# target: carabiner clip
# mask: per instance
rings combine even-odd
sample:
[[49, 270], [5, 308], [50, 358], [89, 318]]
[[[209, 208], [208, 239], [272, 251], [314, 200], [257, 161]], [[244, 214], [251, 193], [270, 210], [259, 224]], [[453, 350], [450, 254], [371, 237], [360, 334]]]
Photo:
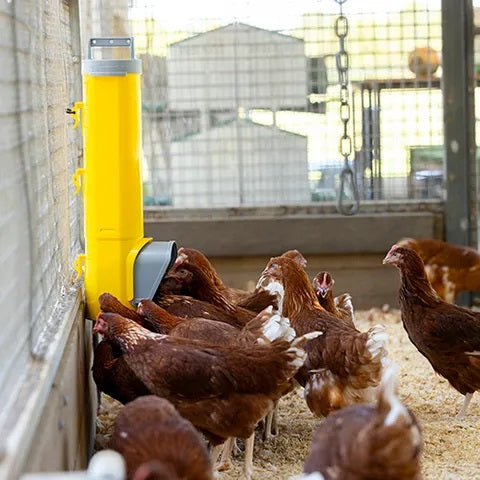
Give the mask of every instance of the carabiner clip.
[[[346, 165], [343, 169], [340, 175], [340, 185], [338, 201], [338, 209], [341, 214], [347, 216], [355, 215], [358, 212], [360, 204], [359, 193], [354, 173], [350, 166]], [[351, 188], [353, 195], [353, 203], [349, 205], [345, 205], [345, 183], [349, 180], [351, 184]]]

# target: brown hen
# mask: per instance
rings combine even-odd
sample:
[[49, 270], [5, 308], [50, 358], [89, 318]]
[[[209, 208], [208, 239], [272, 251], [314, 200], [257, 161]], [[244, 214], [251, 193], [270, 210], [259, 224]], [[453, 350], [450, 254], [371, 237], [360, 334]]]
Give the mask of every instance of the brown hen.
[[156, 396], [150, 395], [141, 397], [125, 405], [115, 420], [114, 431], [110, 443], [110, 447], [122, 454], [126, 462], [128, 478], [134, 480], [146, 479], [167, 480], [213, 480], [211, 461], [205, 443], [197, 431], [188, 420], [182, 418], [170, 402]]
[[310, 453], [305, 463], [304, 474], [294, 478], [297, 480], [418, 480], [422, 478], [420, 467], [420, 458], [423, 445], [420, 427], [414, 415], [401, 403], [396, 394], [395, 376], [392, 368], [387, 368], [378, 393], [376, 404], [364, 404], [351, 406], [329, 416], [317, 429], [314, 434]]
[[264, 335], [264, 329], [268, 321], [277, 328], [289, 328], [288, 320], [274, 314], [271, 306], [266, 308], [251, 320], [241, 329], [239, 329], [227, 323], [201, 318], [187, 318], [177, 317], [171, 314], [159, 306], [155, 302], [148, 300], [142, 300], [139, 304], [137, 310], [140, 315], [145, 318], [147, 324], [153, 324], [158, 325], [157, 333], [166, 333], [174, 337], [187, 338], [204, 341], [208, 343], [222, 345], [238, 343], [254, 343], [258, 341], [265, 343], [269, 341]]
[[139, 380], [143, 382], [152, 393], [165, 398], [173, 403], [181, 415], [191, 421], [216, 446], [230, 437], [248, 438], [245, 459], [245, 475], [251, 479], [253, 451], [253, 433], [256, 425], [288, 388], [290, 380], [305, 360], [305, 351], [301, 348], [308, 336], [293, 341], [286, 339], [295, 336], [291, 329], [266, 345], [219, 346], [197, 341], [178, 338], [153, 333], [130, 320], [113, 313], [99, 313], [93, 330], [118, 346], [126, 364]]
[[435, 371], [447, 379], [454, 388], [465, 396], [464, 403], [457, 417], [462, 418], [475, 391], [480, 390], [480, 314], [444, 301], [438, 295], [429, 283], [422, 260], [414, 250], [394, 244], [382, 262], [396, 266], [401, 273], [401, 285], [399, 293], [402, 321], [409, 338], [422, 355], [426, 357]]
[[168, 334], [177, 337], [188, 338], [205, 341], [214, 344], [221, 344], [225, 342], [229, 343], [233, 339], [238, 337], [240, 330], [232, 325], [219, 321], [201, 318], [186, 318], [173, 315], [152, 301], [148, 300], [143, 300], [138, 304], [137, 311], [145, 319], [147, 323], [157, 326], [156, 332]]
[[315, 293], [303, 268], [291, 259], [283, 257], [271, 258], [258, 283], [263, 288], [284, 290], [282, 315], [287, 316], [298, 335], [316, 331], [323, 331], [324, 335], [308, 342], [306, 346], [307, 360], [296, 376], [300, 384], [305, 387], [304, 394], [310, 410], [316, 414], [326, 416], [334, 410], [353, 404], [371, 400], [375, 388], [379, 384], [386, 352], [385, 344], [387, 337], [383, 326], [378, 325], [363, 333], [346, 324], [319, 305]]
[[222, 281], [213, 266], [204, 254], [197, 250], [190, 248], [181, 247], [178, 251], [178, 255], [174, 265], [168, 275], [175, 278], [180, 282], [183, 282], [183, 288], [185, 293], [201, 300], [205, 300], [229, 311], [231, 307], [224, 302], [218, 300], [216, 293], [210, 293], [212, 290], [220, 293], [229, 304], [232, 304], [258, 313], [270, 305], [275, 305], [275, 297], [264, 291], [258, 291], [250, 292], [226, 286]]
[[307, 261], [303, 255], [302, 255], [298, 250], [294, 249], [293, 250], [289, 250], [285, 252], [280, 257], [289, 258], [293, 260], [299, 265], [302, 267], [306, 267], [307, 263]]
[[347, 324], [355, 328], [354, 318], [355, 318], [352, 300], [350, 294], [346, 293], [334, 298], [333, 293], [334, 280], [330, 273], [323, 271], [325, 272], [320, 272], [312, 279], [312, 285], [315, 291], [319, 304], [326, 310], [342, 320]]
[[255, 317], [256, 313], [245, 310], [239, 313], [236, 309], [237, 307], [228, 310], [219, 307], [207, 301], [203, 301], [189, 296], [179, 295], [161, 295], [154, 298], [155, 303], [173, 315], [185, 318], [204, 318], [224, 322], [241, 329], [249, 320]]
[[110, 313], [116, 313], [126, 318], [133, 320], [140, 325], [149, 328], [144, 318], [138, 314], [135, 310], [124, 305], [113, 295], [111, 293], [105, 292], [99, 296], [99, 304], [101, 312]]
[[98, 389], [124, 404], [133, 400], [139, 396], [151, 394], [151, 390], [139, 379], [131, 368], [126, 363], [121, 350], [114, 342], [104, 339], [96, 347], [94, 351], [94, 358], [92, 368], [93, 377]]
[[450, 303], [454, 303], [460, 292], [480, 290], [480, 253], [470, 247], [455, 245], [435, 239], [421, 239], [405, 238], [396, 243], [399, 246], [406, 247], [416, 251], [419, 256], [423, 260], [427, 277], [432, 287], [442, 299]]

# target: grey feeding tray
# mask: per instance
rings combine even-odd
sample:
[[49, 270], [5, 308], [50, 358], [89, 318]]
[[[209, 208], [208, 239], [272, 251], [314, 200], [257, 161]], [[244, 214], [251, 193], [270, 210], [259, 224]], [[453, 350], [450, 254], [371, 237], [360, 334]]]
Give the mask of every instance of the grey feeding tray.
[[156, 292], [164, 275], [172, 266], [177, 256], [177, 247], [175, 241], [170, 241], [166, 242], [151, 242], [144, 246], [135, 259], [134, 268], [134, 297], [131, 303], [135, 306], [143, 299], [152, 299]]

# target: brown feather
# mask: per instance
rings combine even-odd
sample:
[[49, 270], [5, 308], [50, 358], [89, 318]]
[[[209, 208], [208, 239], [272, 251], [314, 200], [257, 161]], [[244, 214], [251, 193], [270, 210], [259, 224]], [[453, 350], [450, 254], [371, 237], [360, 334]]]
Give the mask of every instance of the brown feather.
[[[139, 478], [141, 469], [149, 470], [158, 475], [153, 478], [161, 478], [167, 480], [211, 480], [213, 476], [211, 463], [207, 449], [202, 438], [189, 421], [181, 417], [171, 403], [164, 399], [154, 396], [143, 396], [125, 405], [116, 419], [110, 447], [122, 454], [127, 464], [127, 471], [129, 478]], [[162, 471], [164, 476], [159, 476]]]
[[214, 443], [231, 436], [246, 437], [250, 436], [259, 420], [269, 411], [284, 392], [290, 388], [290, 380], [298, 369], [301, 350], [291, 348], [290, 342], [276, 340], [267, 345], [212, 345], [201, 342], [152, 333], [135, 323], [116, 314], [99, 314], [94, 329], [120, 349], [125, 363], [153, 394], [166, 398], [174, 404], [181, 414], [206, 434]]
[[398, 267], [401, 274], [400, 301], [402, 320], [405, 329], [411, 341], [417, 348], [429, 361], [435, 371], [447, 379], [452, 386], [462, 394], [471, 393], [480, 389], [480, 369], [478, 364], [472, 363], [472, 356], [468, 352], [480, 351], [480, 314], [467, 309], [453, 305], [442, 300], [432, 288], [427, 278], [422, 260], [414, 250], [404, 247], [393, 246], [386, 257], [383, 263], [391, 263]]
[[377, 397], [376, 405], [356, 405], [345, 408], [329, 416], [315, 431], [310, 454], [305, 463], [304, 473], [320, 472], [326, 480], [385, 480], [420, 480], [422, 477], [420, 469], [420, 457], [422, 449], [421, 431], [418, 422], [413, 414], [382, 388]]
[[[223, 283], [215, 269], [206, 256], [199, 251], [191, 248], [182, 247], [179, 250], [176, 264], [171, 272], [171, 276], [179, 278], [183, 281], [184, 293], [193, 297], [213, 303], [221, 308], [231, 311], [232, 305], [258, 313], [262, 310], [270, 305], [276, 306], [276, 299], [269, 292], [263, 291], [258, 291], [250, 292], [234, 288], [228, 287]], [[189, 276], [185, 273], [190, 272]], [[220, 298], [218, 293], [221, 293]]]
[[434, 239], [419, 239], [405, 238], [396, 243], [399, 246], [406, 247], [416, 251], [424, 263], [428, 279], [430, 283], [439, 296], [444, 300], [452, 304], [461, 292], [480, 290], [480, 253], [472, 248], [464, 246], [456, 245]]
[[[326, 310], [342, 320], [342, 321], [355, 329], [355, 325], [353, 319], [353, 311], [346, 304], [349, 300], [351, 304], [351, 298], [349, 294], [344, 294], [340, 297], [336, 297], [345, 305], [343, 307], [338, 307], [333, 295], [333, 289], [334, 281], [329, 272], [320, 272], [312, 279], [312, 285], [315, 291], [319, 304]], [[326, 290], [326, 294], [322, 295], [320, 292], [320, 287], [322, 287]]]
[[[369, 348], [375, 334], [381, 330], [377, 327], [363, 333], [346, 324], [319, 305], [316, 295], [303, 268], [291, 259], [283, 257], [271, 258], [262, 276], [279, 282], [284, 286], [283, 313], [289, 319], [298, 336], [313, 331], [323, 331], [323, 335], [308, 342], [305, 348], [308, 356], [304, 365], [299, 371], [296, 377], [300, 384], [308, 387], [305, 391], [308, 406], [318, 415], [324, 415], [339, 407], [360, 401], [366, 401], [369, 387], [379, 385], [382, 369], [382, 359], [385, 355], [385, 350], [379, 346], [378, 353], [374, 358]], [[315, 372], [326, 368], [330, 373], [333, 380], [328, 387], [321, 383], [323, 377]], [[328, 393], [331, 388], [335, 394]], [[337, 399], [340, 393], [341, 399]]]

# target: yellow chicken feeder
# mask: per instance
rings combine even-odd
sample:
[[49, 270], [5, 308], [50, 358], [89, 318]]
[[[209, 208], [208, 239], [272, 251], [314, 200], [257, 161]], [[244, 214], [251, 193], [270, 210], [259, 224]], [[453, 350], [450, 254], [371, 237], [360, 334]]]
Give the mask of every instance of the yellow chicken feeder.
[[[176, 245], [174, 241], [153, 243], [151, 238], [144, 238], [143, 219], [143, 202], [141, 164], [141, 60], [134, 58], [134, 38], [125, 38], [91, 38], [88, 47], [88, 58], [82, 62], [83, 84], [83, 103], [78, 101], [69, 113], [73, 114], [77, 127], [82, 110], [82, 130], [84, 142], [84, 167], [77, 170], [72, 179], [78, 190], [82, 189], [85, 217], [85, 254], [78, 257], [74, 264], [79, 277], [84, 273], [88, 317], [94, 318], [99, 311], [98, 296], [104, 292], [110, 292], [126, 305], [135, 304], [143, 298], [153, 297], [164, 275], [176, 258]], [[130, 59], [94, 59], [91, 52], [95, 47], [130, 48]]]

